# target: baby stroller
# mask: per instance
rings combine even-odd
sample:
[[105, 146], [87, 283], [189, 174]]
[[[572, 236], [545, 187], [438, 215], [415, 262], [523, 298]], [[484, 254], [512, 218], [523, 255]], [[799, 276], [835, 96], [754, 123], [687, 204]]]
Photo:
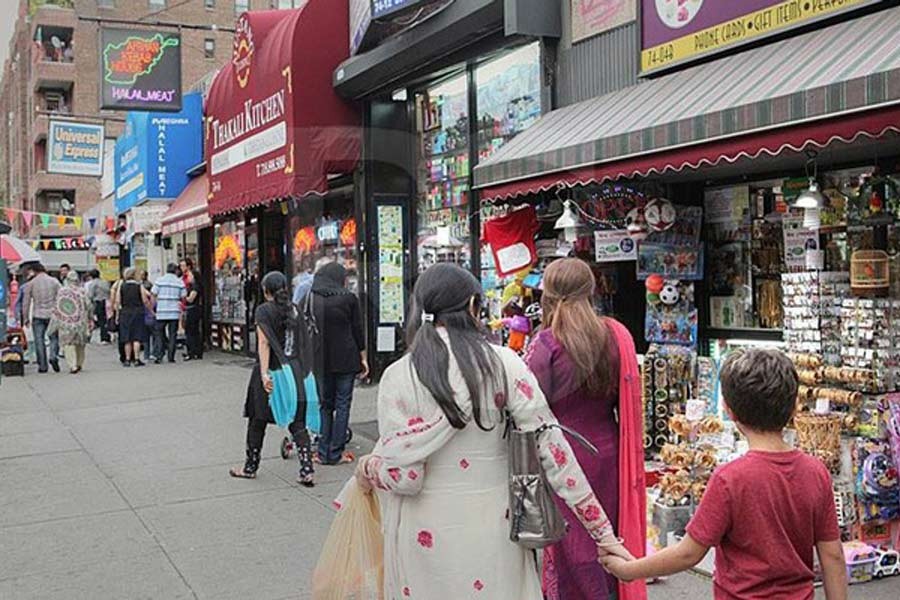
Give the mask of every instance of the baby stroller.
[[[295, 450], [295, 444], [289, 436], [285, 436], [282, 441], [281, 446], [281, 457], [287, 461]], [[318, 433], [314, 433], [311, 437], [313, 448], [317, 447], [319, 437]], [[353, 437], [353, 430], [348, 426], [347, 433], [347, 438], [345, 444], [349, 444]]]
[[7, 376], [24, 376], [25, 354], [28, 346], [25, 332], [20, 328], [9, 328], [5, 339], [0, 340], [0, 367], [2, 367], [2, 375]]

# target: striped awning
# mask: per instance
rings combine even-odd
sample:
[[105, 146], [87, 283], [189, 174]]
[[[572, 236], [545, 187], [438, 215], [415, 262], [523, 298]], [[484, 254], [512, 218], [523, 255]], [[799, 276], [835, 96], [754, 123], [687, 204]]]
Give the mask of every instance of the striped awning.
[[[475, 169], [475, 185], [485, 199], [496, 199], [540, 191], [555, 186], [676, 171], [730, 159], [730, 155], [752, 155], [760, 150], [742, 148], [738, 140], [791, 129], [796, 137], [798, 127], [872, 111], [883, 113], [885, 108], [900, 104], [900, 6], [685, 70], [548, 113]], [[889, 124], [879, 120], [878, 127], [900, 129], [900, 121], [891, 115]], [[862, 131], [875, 137], [883, 131]]]

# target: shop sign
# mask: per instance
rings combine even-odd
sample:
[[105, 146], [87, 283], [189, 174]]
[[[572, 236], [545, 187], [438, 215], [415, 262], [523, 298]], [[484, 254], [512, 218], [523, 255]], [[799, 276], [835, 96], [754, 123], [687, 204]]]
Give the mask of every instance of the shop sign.
[[404, 251], [403, 237], [403, 210], [401, 205], [378, 205], [377, 210], [377, 223], [379, 258], [378, 266], [379, 298], [379, 323], [390, 323], [403, 324], [405, 311], [403, 279]]
[[118, 280], [120, 273], [119, 260], [118, 256], [114, 257], [97, 257], [96, 262], [97, 268], [100, 273], [100, 278], [111, 283]]
[[51, 120], [49, 124], [47, 152], [47, 173], [101, 177], [103, 172], [104, 126], [100, 125]]
[[801, 270], [807, 268], [807, 252], [819, 250], [819, 237], [817, 231], [802, 227], [804, 218], [797, 216], [785, 216], [782, 222], [784, 241], [785, 265], [788, 270]]
[[595, 256], [596, 262], [609, 262], [632, 261], [637, 259], [637, 241], [631, 236], [627, 230], [603, 230], [594, 232], [595, 244]]
[[161, 231], [162, 227], [162, 219], [170, 207], [169, 203], [150, 203], [139, 206], [136, 206], [131, 209], [131, 219], [132, 229], [134, 233], [155, 233]]
[[422, 4], [425, 0], [371, 0], [371, 8], [372, 18], [376, 19], [383, 18], [410, 8], [418, 4]]
[[707, 224], [726, 223], [739, 223], [743, 221], [745, 212], [749, 207], [749, 186], [743, 185], [706, 190], [704, 194], [704, 220]]
[[184, 96], [182, 109], [178, 113], [158, 112], [130, 112], [126, 119], [125, 134], [116, 141], [115, 156], [116, 212], [123, 213], [147, 199], [174, 199], [183, 191], [189, 181], [186, 171], [202, 160], [202, 97], [198, 92]]
[[641, 0], [641, 70], [645, 73], [673, 66], [686, 61], [713, 54], [803, 26], [816, 21], [877, 3], [882, 0], [756, 0], [726, 1], [702, 0]]
[[106, 234], [95, 237], [94, 250], [96, 257], [119, 257], [120, 247], [116, 240]]
[[101, 31], [101, 108], [113, 110], [179, 111], [182, 104], [181, 71], [181, 34], [139, 29], [116, 29], [103, 27]]
[[371, 0], [349, 0], [350, 54], [355, 55], [361, 46], [371, 23], [372, 17], [372, 9]]
[[330, 221], [318, 227], [317, 232], [317, 237], [320, 242], [327, 243], [337, 242], [340, 234], [339, 221]]
[[572, 41], [577, 42], [631, 22], [636, 19], [637, 3], [633, 0], [571, 0]]

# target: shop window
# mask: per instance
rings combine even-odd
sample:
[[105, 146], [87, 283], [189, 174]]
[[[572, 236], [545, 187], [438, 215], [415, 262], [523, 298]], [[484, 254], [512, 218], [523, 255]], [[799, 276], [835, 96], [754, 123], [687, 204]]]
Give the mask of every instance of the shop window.
[[44, 91], [42, 99], [42, 110], [53, 113], [71, 113], [71, 107], [64, 92], [60, 91]]
[[206, 59], [215, 59], [215, 40], [211, 38], [206, 38], [204, 44], [204, 54]]
[[205, 8], [209, 9], [213, 9], [215, 8], [216, 0], [204, 0], [204, 4]]
[[245, 325], [247, 321], [246, 305], [244, 296], [245, 268], [245, 230], [244, 223], [239, 221], [216, 224], [214, 234], [214, 288], [212, 314], [212, 320], [220, 323], [240, 325]]
[[167, 0], [148, 0], [149, 7], [152, 9], [156, 9], [165, 8], [167, 4]]
[[418, 190], [418, 266], [420, 273], [436, 262], [453, 262], [467, 268], [471, 268], [470, 233], [468, 216], [470, 164], [468, 93], [467, 73], [463, 73], [416, 95], [419, 137]]
[[249, 11], [249, 0], [234, 0], [234, 10], [236, 15], [239, 15], [245, 12]]

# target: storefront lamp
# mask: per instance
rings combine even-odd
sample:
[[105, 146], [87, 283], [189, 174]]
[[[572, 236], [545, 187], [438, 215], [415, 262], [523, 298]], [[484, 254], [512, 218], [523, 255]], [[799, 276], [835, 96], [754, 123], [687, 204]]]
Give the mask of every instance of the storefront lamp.
[[824, 208], [827, 204], [827, 198], [820, 192], [818, 184], [815, 179], [811, 177], [809, 188], [798, 195], [792, 203], [792, 207], [807, 209], [819, 209]]
[[577, 234], [578, 228], [581, 224], [580, 220], [575, 210], [573, 201], [565, 199], [563, 213], [558, 219], [555, 224], [555, 229], [564, 231], [565, 241], [569, 242], [573, 242], [577, 240]]

